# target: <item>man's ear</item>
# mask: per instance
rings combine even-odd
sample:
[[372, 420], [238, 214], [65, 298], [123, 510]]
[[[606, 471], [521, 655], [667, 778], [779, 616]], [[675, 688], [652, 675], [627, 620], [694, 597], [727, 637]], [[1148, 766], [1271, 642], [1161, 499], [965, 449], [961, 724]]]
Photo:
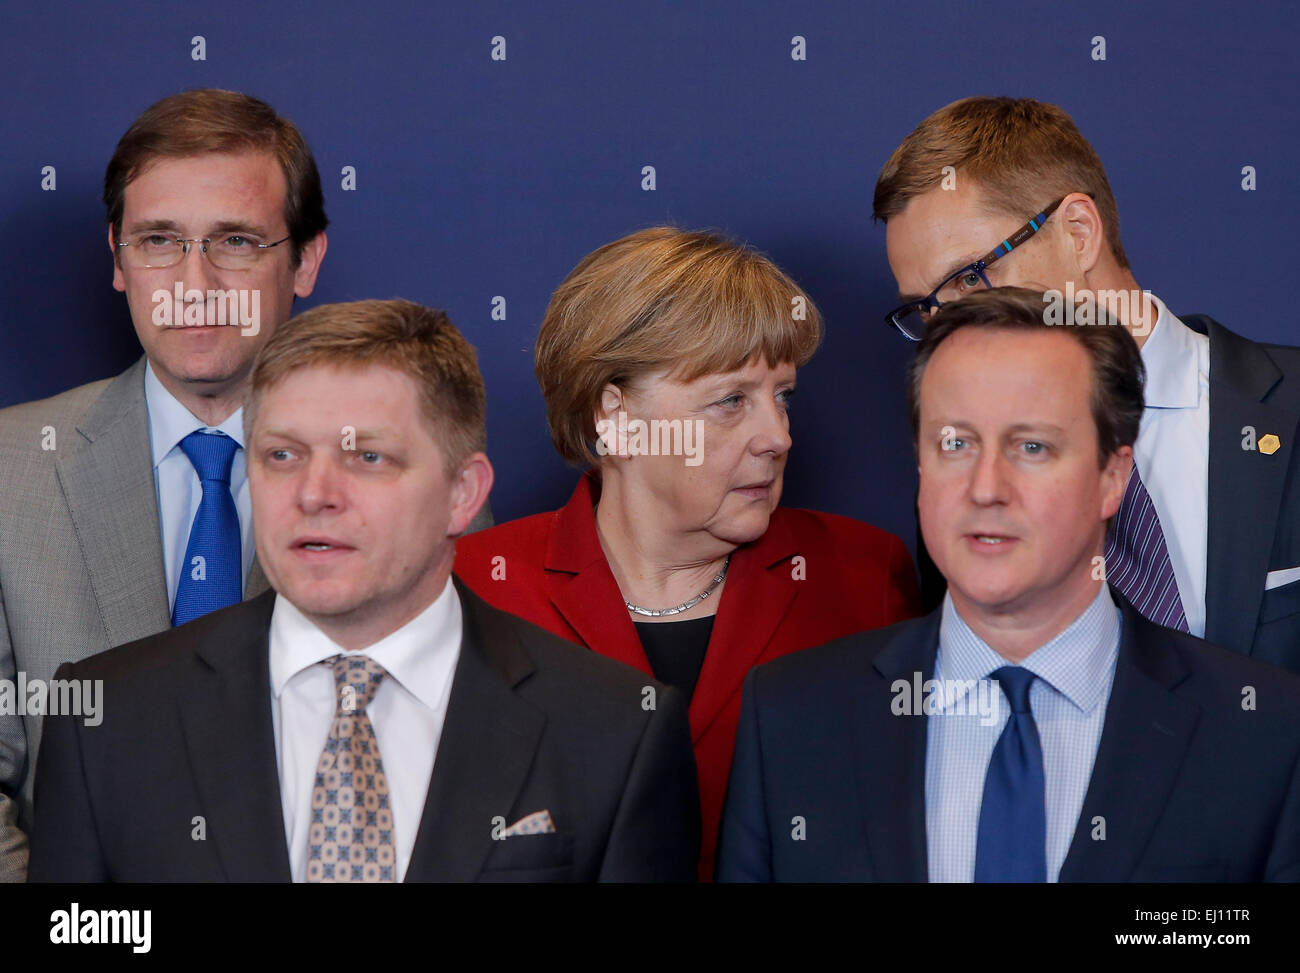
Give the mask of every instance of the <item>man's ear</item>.
[[451, 495], [452, 507], [447, 531], [450, 536], [458, 536], [466, 530], [487, 499], [494, 481], [494, 471], [487, 456], [481, 452], [475, 452], [464, 461], [453, 478]]
[[300, 253], [300, 262], [294, 273], [295, 277], [294, 293], [297, 297], [304, 298], [308, 297], [314, 289], [319, 268], [327, 249], [327, 234], [322, 231], [304, 244]]
[[112, 225], [108, 225], [108, 243], [113, 259], [114, 268], [113, 279], [113, 285], [114, 289], [120, 292], [125, 292], [126, 287], [121, 267], [121, 263], [119, 257], [119, 248], [117, 248]]
[[1131, 446], [1122, 446], [1111, 454], [1102, 470], [1102, 498], [1100, 514], [1103, 521], [1107, 521], [1117, 514], [1133, 468], [1133, 452]]
[[1071, 257], [1084, 275], [1092, 272], [1102, 258], [1108, 246], [1101, 218], [1095, 203], [1091, 197], [1082, 193], [1071, 193], [1065, 197], [1057, 212], [1064, 230]]

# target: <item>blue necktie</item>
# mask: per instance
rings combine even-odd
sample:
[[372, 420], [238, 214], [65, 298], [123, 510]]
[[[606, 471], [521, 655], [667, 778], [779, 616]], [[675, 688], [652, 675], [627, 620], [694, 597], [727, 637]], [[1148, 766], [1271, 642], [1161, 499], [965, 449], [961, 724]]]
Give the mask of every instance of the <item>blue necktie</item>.
[[1029, 690], [1035, 674], [1019, 666], [1003, 666], [993, 673], [1011, 707], [1011, 713], [994, 749], [987, 772], [979, 817], [974, 881], [979, 882], [1046, 882], [1046, 832], [1045, 783], [1041, 745], [1029, 702]]
[[180, 446], [195, 468], [202, 486], [202, 497], [192, 525], [178, 584], [172, 620], [173, 625], [180, 625], [213, 611], [240, 602], [242, 595], [241, 538], [237, 511], [230, 489], [231, 468], [238, 444], [228, 436], [195, 431], [181, 441]]

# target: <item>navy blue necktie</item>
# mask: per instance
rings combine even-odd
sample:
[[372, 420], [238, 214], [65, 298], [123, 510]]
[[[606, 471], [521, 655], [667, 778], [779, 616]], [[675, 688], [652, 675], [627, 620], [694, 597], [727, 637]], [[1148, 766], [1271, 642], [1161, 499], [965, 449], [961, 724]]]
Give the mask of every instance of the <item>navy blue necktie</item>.
[[230, 489], [231, 468], [238, 444], [228, 436], [195, 431], [183, 439], [180, 446], [195, 468], [202, 486], [202, 497], [192, 525], [178, 584], [172, 619], [173, 625], [180, 625], [210, 612], [240, 602], [242, 595], [241, 539], [237, 510]]
[[1003, 666], [993, 673], [1011, 707], [1011, 713], [994, 749], [987, 772], [979, 817], [974, 880], [978, 882], [1046, 882], [1046, 829], [1045, 784], [1041, 744], [1029, 702], [1029, 691], [1035, 675], [1019, 666]]

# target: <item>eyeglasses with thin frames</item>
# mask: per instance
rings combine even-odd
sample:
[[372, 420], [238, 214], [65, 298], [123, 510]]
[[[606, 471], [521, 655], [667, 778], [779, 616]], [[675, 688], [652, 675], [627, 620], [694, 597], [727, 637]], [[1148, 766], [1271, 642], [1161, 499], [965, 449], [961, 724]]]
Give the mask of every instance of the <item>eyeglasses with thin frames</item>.
[[975, 290], [993, 287], [986, 272], [989, 267], [1035, 235], [1066, 197], [1062, 197], [1052, 203], [981, 258], [950, 275], [928, 295], [923, 298], [903, 304], [886, 315], [885, 324], [896, 328], [908, 339], [919, 342], [924, 335], [926, 323], [932, 311]]
[[289, 240], [291, 235], [270, 243], [261, 243], [250, 234], [229, 234], [219, 238], [181, 238], [173, 234], [154, 231], [146, 231], [116, 244], [126, 264], [143, 269], [159, 269], [176, 265], [189, 253], [191, 245], [199, 243], [201, 251], [213, 266], [219, 269], [234, 271], [248, 270], [256, 264], [267, 251]]

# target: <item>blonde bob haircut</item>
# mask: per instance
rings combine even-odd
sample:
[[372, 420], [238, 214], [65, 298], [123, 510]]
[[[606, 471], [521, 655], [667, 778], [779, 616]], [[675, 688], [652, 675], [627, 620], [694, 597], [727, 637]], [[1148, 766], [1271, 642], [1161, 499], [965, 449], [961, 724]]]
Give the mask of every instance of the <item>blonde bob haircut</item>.
[[707, 375], [736, 371], [760, 357], [771, 367], [788, 362], [800, 367], [810, 360], [822, 340], [823, 321], [811, 298], [767, 257], [719, 234], [660, 226], [645, 229], [604, 245], [583, 259], [557, 288], [548, 305], [535, 348], [535, 373], [545, 400], [549, 429], [554, 445], [566, 461], [577, 465], [594, 464], [595, 416], [604, 386], [635, 387], [638, 380], [655, 373], [685, 383]]

